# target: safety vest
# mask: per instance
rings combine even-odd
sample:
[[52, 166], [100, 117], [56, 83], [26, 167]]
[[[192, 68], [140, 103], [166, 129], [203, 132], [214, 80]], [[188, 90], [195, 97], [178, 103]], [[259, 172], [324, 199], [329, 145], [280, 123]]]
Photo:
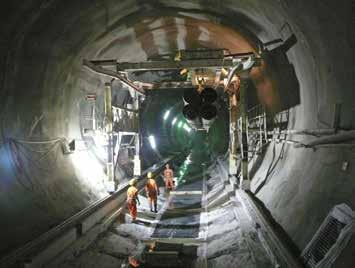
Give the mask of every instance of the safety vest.
[[138, 193], [138, 189], [134, 186], [130, 186], [127, 191], [127, 202], [130, 202], [135, 201]]
[[173, 178], [173, 173], [172, 169], [165, 169], [164, 173], [164, 177], [167, 178]]
[[147, 183], [145, 188], [147, 192], [152, 193], [154, 193], [158, 192], [158, 188], [156, 183], [154, 179], [148, 179]]
[[172, 178], [167, 178], [165, 182], [166, 188], [171, 189], [173, 188], [174, 184], [174, 183]]

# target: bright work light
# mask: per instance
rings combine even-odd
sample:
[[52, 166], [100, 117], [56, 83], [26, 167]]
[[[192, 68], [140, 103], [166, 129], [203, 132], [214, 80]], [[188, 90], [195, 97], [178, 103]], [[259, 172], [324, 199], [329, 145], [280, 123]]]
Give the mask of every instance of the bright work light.
[[155, 137], [152, 135], [151, 134], [148, 138], [152, 149], [156, 149], [156, 144]]

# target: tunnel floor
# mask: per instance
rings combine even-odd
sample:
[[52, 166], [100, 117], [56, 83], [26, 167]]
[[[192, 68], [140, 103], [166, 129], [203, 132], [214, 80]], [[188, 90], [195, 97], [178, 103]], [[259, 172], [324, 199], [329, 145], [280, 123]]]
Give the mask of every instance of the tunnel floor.
[[199, 236], [200, 224], [200, 215], [202, 208], [202, 194], [203, 180], [191, 184], [183, 185], [171, 193], [167, 201], [168, 205], [162, 215], [160, 220], [155, 229], [152, 235], [153, 238], [196, 238]]
[[248, 215], [241, 209], [240, 204], [232, 198], [220, 175], [215, 167], [210, 167], [198, 181], [177, 187], [170, 195], [164, 191], [164, 187], [160, 187], [161, 194], [158, 199], [158, 213], [150, 212], [148, 201], [142, 192], [139, 197], [142, 204], [138, 208], [138, 222], [133, 224], [129, 215], [125, 214], [103, 235], [98, 239], [87, 249], [53, 267], [128, 267], [128, 257], [133, 256], [142, 262], [141, 267], [272, 267], [272, 263], [255, 230], [248, 221]]

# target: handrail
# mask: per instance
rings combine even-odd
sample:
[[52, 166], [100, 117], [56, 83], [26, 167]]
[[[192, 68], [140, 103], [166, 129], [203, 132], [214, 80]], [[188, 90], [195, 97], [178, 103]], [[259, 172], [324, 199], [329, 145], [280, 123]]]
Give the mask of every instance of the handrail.
[[[9, 254], [1, 259], [0, 260], [0, 267], [9, 267], [15, 264], [20, 261], [23, 261], [30, 256], [36, 253], [39, 248], [43, 248], [47, 244], [59, 237], [67, 231], [74, 227], [78, 226], [82, 221], [103, 207], [111, 201], [118, 198], [123, 194], [125, 194], [128, 187], [128, 182], [126, 182], [116, 191], [109, 196], [107, 196], [95, 202], [53, 228], [31, 241], [27, 243], [23, 246], [13, 251]], [[141, 176], [138, 176], [138, 181], [141, 189], [143, 186], [143, 184], [139, 182], [143, 181], [145, 175], [150, 171], [154, 174], [160, 173], [166, 164], [170, 162], [176, 158], [176, 156], [172, 156], [166, 158], [162, 160], [157, 164], [155, 164], [144, 171]]]

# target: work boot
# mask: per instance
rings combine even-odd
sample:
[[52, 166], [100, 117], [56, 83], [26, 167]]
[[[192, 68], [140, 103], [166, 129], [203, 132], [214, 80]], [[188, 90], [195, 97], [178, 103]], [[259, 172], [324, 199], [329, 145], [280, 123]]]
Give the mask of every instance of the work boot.
[[153, 212], [153, 209], [151, 203], [150, 206], [150, 211]]
[[157, 204], [155, 204], [154, 207], [154, 212], [157, 213], [158, 212], [157, 209]]

